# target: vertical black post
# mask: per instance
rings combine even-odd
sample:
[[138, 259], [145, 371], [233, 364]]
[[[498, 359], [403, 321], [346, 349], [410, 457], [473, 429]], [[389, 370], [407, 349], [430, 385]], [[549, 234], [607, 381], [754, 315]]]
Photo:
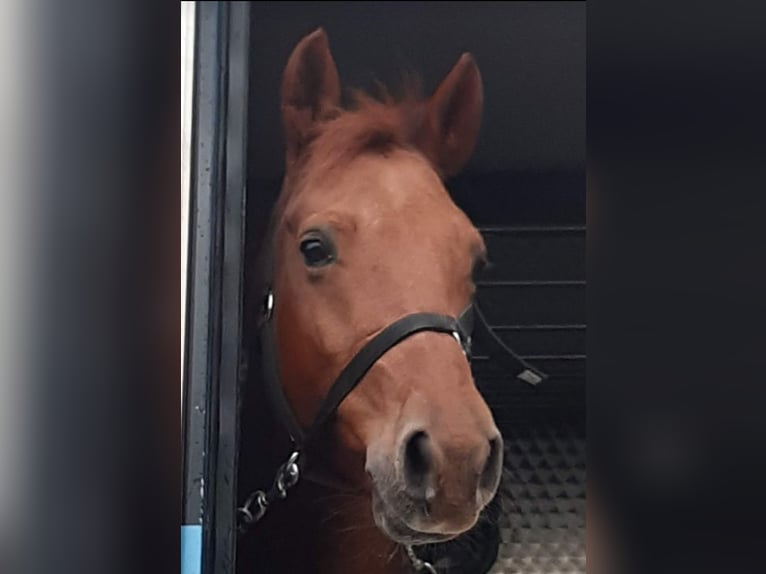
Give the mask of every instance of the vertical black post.
[[225, 129], [225, 181], [223, 203], [223, 241], [221, 289], [221, 338], [218, 387], [218, 408], [217, 449], [215, 460], [215, 514], [213, 518], [215, 547], [211, 571], [215, 574], [233, 574], [235, 569], [236, 530], [236, 489], [239, 421], [238, 412], [241, 355], [243, 283], [246, 199], [248, 102], [250, 35], [250, 4], [244, 2], [229, 4], [228, 9], [228, 39], [227, 68], [228, 72]]
[[249, 3], [201, 2], [198, 7], [197, 24], [193, 130], [188, 321], [185, 379], [184, 426], [184, 495], [182, 525], [182, 574], [233, 574], [236, 534], [235, 514], [238, 441], [238, 404], [242, 313], [245, 222], [246, 148], [249, 64]]
[[209, 556], [211, 534], [212, 490], [210, 467], [211, 451], [215, 442], [211, 432], [215, 423], [215, 405], [218, 327], [220, 293], [218, 283], [220, 260], [220, 193], [222, 189], [222, 132], [225, 65], [225, 6], [216, 2], [201, 2], [198, 6], [196, 22], [191, 183], [190, 192], [190, 229], [187, 333], [184, 380], [184, 481], [181, 540], [182, 556], [182, 574], [200, 574]]

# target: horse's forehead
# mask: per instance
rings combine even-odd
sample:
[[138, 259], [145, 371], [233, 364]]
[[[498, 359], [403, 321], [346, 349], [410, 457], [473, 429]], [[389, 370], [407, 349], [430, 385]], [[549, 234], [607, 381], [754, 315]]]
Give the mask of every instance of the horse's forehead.
[[[333, 213], [344, 212], [363, 223], [382, 224], [418, 218], [425, 225], [428, 220], [445, 222], [460, 214], [436, 173], [427, 161], [418, 154], [404, 150], [397, 150], [386, 154], [367, 154], [359, 156], [340, 169], [314, 177], [307, 177], [295, 213], [295, 217], [321, 217], [322, 213]], [[391, 220], [390, 215], [396, 215], [396, 220]]]

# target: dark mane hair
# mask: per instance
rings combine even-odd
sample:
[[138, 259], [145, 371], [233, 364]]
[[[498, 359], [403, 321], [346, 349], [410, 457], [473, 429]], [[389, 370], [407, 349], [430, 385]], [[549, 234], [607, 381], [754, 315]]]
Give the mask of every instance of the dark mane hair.
[[302, 159], [303, 167], [317, 163], [321, 164], [322, 169], [331, 169], [364, 153], [384, 153], [394, 149], [415, 149], [417, 145], [416, 138], [423, 121], [423, 100], [421, 96], [420, 80], [415, 76], [406, 76], [396, 96], [383, 85], [378, 85], [378, 94], [374, 95], [358, 89], [348, 89], [350, 104], [345, 108], [337, 108], [327, 120], [316, 124]]

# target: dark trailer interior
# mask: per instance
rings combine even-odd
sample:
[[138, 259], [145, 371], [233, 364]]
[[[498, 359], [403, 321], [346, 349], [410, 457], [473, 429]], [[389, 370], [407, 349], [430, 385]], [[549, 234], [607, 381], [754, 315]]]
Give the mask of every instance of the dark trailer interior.
[[[249, 446], [248, 386], [258, 384], [257, 364], [241, 370], [241, 341], [247, 337], [248, 265], [252, 265], [280, 186], [284, 161], [279, 106], [281, 72], [296, 41], [320, 25], [326, 29], [344, 85], [372, 89], [377, 81], [396, 87], [403, 71], [417, 71], [428, 94], [464, 51], [473, 52], [482, 73], [485, 98], [482, 128], [477, 149], [467, 168], [447, 185], [455, 200], [483, 233], [493, 265], [479, 286], [480, 301], [497, 335], [550, 378], [536, 386], [512, 379], [475, 347], [474, 374], [505, 438], [508, 479], [502, 488], [501, 541], [493, 572], [585, 572], [585, 3], [521, 3], [331, 2], [264, 3], [199, 6], [193, 226], [191, 318], [188, 347], [185, 482], [185, 523], [200, 517], [203, 524], [203, 571], [224, 574], [253, 572], [246, 557], [236, 569], [236, 506], [256, 487], [251, 476], [258, 457]], [[198, 494], [198, 478], [204, 477], [207, 495]], [[258, 572], [271, 572], [269, 565], [259, 564]]]

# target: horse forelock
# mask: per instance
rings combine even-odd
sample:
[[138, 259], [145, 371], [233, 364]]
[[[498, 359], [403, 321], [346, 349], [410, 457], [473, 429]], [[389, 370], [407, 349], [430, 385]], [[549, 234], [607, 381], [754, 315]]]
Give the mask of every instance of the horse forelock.
[[406, 79], [397, 97], [384, 87], [380, 87], [377, 97], [360, 90], [349, 90], [351, 104], [345, 109], [338, 109], [328, 120], [316, 123], [313, 127], [303, 152], [293, 165], [288, 166], [282, 195], [286, 195], [296, 188], [309, 176], [315, 177], [343, 167], [360, 155], [367, 154], [385, 154], [396, 149], [417, 150], [417, 136], [425, 119], [425, 106], [420, 94], [418, 79]]

